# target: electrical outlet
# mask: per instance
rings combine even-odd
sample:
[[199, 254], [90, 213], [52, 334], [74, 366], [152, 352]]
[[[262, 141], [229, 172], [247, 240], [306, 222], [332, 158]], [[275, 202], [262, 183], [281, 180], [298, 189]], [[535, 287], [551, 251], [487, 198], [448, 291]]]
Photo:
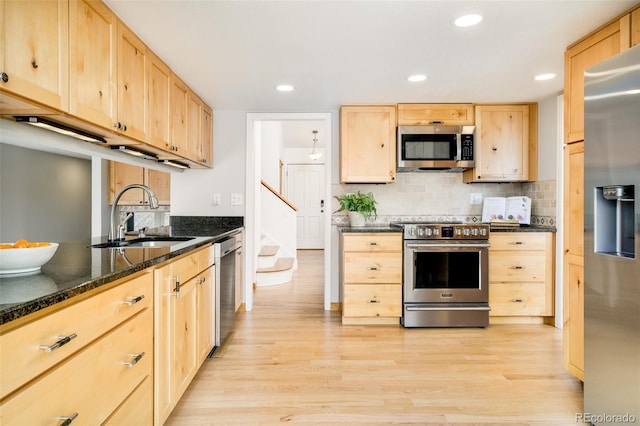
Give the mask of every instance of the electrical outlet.
[[234, 193], [236, 194], [231, 194], [231, 205], [242, 205], [243, 203], [243, 195], [239, 193]]
[[481, 204], [483, 198], [481, 193], [471, 193], [470, 196], [470, 204]]
[[220, 205], [221, 203], [221, 194], [217, 193], [214, 193], [212, 199], [212, 204], [215, 205]]

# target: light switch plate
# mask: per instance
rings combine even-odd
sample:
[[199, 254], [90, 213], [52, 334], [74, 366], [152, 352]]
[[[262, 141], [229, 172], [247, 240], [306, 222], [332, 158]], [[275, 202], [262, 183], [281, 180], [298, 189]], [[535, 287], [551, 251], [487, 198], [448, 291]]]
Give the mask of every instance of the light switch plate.
[[221, 203], [221, 194], [217, 193], [214, 193], [212, 199], [212, 204], [215, 205], [220, 205]]
[[243, 195], [238, 193], [234, 193], [236, 194], [231, 194], [231, 205], [242, 205], [243, 203]]
[[470, 196], [470, 204], [482, 204], [482, 200], [483, 198], [481, 193], [471, 193]]

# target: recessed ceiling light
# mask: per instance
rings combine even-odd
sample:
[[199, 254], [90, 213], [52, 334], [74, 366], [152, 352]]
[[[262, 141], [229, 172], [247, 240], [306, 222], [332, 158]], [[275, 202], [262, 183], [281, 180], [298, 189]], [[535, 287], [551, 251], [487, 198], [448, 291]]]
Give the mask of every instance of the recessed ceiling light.
[[477, 14], [469, 14], [467, 15], [461, 16], [456, 19], [455, 18], [454, 24], [459, 27], [466, 27], [475, 25], [482, 21], [482, 16]]
[[557, 76], [556, 75], [555, 73], [547, 73], [543, 74], [537, 75], [534, 77], [535, 80], [540, 81], [548, 80], [553, 79]]
[[295, 90], [293, 89], [295, 88], [291, 85], [283, 84], [282, 85], [278, 85], [276, 88], [276, 90], [283, 92], [287, 92]]
[[427, 76], [423, 74], [416, 74], [408, 77], [408, 81], [413, 82], [419, 82], [427, 80]]

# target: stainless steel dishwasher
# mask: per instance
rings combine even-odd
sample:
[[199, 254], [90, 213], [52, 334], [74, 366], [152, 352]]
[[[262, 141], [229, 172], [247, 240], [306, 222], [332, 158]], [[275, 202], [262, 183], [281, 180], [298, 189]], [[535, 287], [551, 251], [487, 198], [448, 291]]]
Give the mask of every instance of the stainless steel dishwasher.
[[216, 270], [215, 297], [216, 314], [215, 317], [215, 347], [220, 347], [228, 335], [233, 326], [235, 319], [235, 267], [236, 260], [235, 251], [241, 247], [241, 242], [232, 236], [219, 242], [214, 243], [214, 250]]

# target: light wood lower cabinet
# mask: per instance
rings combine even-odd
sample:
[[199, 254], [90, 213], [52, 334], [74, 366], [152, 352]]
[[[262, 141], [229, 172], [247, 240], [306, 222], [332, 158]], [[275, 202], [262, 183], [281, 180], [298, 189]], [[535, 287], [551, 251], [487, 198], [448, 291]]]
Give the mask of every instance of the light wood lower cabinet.
[[209, 245], [197, 251], [185, 255], [155, 270], [156, 299], [155, 324], [155, 382], [154, 387], [155, 411], [154, 416], [155, 424], [163, 424], [189, 385], [206, 356], [213, 347], [214, 314], [215, 276], [213, 265], [213, 246]]
[[554, 315], [554, 234], [550, 232], [492, 232], [490, 237], [489, 272], [489, 303], [491, 307], [490, 317], [492, 323], [503, 322], [541, 322]]
[[399, 324], [399, 320], [402, 315], [402, 235], [398, 233], [341, 233], [341, 277], [343, 293], [343, 301], [342, 324]]
[[52, 419], [77, 416], [81, 424], [101, 424], [116, 412], [123, 417], [145, 415], [150, 416], [153, 411], [152, 392], [135, 396], [135, 408], [142, 413], [131, 413], [125, 403], [143, 382], [152, 380], [153, 346], [153, 275], [148, 271], [140, 276], [123, 282], [107, 290], [9, 331], [0, 337], [0, 346], [2, 353], [2, 402], [0, 406], [0, 416], [3, 425], [51, 424]]

